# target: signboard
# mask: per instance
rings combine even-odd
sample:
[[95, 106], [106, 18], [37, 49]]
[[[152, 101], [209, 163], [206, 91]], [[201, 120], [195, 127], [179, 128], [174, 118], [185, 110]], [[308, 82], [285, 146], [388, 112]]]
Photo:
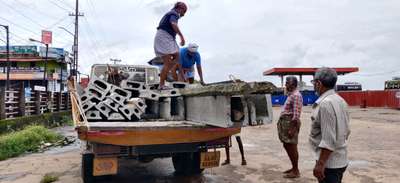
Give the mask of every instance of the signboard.
[[202, 169], [207, 168], [218, 167], [220, 162], [220, 151], [215, 151], [213, 152], [201, 152], [200, 157], [200, 168]]
[[43, 86], [41, 86], [35, 85], [34, 88], [35, 91], [44, 91], [47, 89]]
[[[48, 50], [48, 58], [63, 58], [64, 56], [64, 50], [63, 48], [59, 48], [49, 47]], [[39, 54], [39, 56], [44, 57], [46, 56], [46, 47], [40, 47]]]
[[395, 94], [396, 98], [400, 99], [400, 92], [396, 92], [396, 96]]
[[[10, 53], [15, 54], [36, 54], [37, 52], [37, 46], [29, 46], [25, 45], [22, 45], [18, 46], [10, 46], [9, 49]], [[0, 46], [0, 54], [6, 54], [6, 46]]]
[[52, 42], [52, 32], [50, 31], [42, 30], [42, 41], [40, 41], [44, 44], [51, 44]]

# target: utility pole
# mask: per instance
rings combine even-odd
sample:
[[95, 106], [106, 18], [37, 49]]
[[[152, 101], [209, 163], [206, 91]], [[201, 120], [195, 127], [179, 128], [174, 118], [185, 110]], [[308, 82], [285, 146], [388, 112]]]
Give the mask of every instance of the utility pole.
[[4, 25], [0, 25], [1, 26], [5, 28], [6, 32], [6, 54], [7, 66], [6, 83], [6, 89], [9, 90], [10, 84], [10, 59], [9, 42], [9, 26]]
[[114, 64], [114, 65], [118, 62], [122, 62], [122, 60], [120, 59], [114, 59], [110, 58], [110, 61], [115, 63]]
[[74, 59], [72, 75], [75, 76], [77, 76], [78, 66], [78, 34], [79, 16], [84, 16], [84, 14], [79, 12], [79, 0], [76, 0], [75, 11], [75, 13], [70, 13], [69, 16], [74, 16], [75, 18], [75, 29], [74, 40], [73, 53], [74, 51], [73, 59]]

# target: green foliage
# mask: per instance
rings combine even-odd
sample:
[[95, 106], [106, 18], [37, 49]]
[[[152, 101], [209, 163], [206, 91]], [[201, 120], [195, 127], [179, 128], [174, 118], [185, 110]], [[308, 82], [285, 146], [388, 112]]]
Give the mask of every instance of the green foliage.
[[58, 176], [47, 174], [45, 174], [45, 175], [40, 182], [41, 183], [51, 183], [53, 182], [58, 181], [59, 177], [58, 179]]
[[7, 133], [20, 130], [27, 126], [32, 125], [42, 125], [49, 128], [54, 127], [65, 125], [69, 125], [72, 121], [71, 113], [70, 111], [67, 111], [63, 112], [59, 112], [47, 113], [39, 115], [26, 116], [14, 118], [15, 119], [10, 119], [0, 120], [0, 134]]
[[35, 152], [39, 150], [41, 144], [46, 143], [53, 143], [57, 141], [62, 139], [62, 136], [57, 134], [42, 126], [29, 126], [24, 129], [20, 131], [7, 134], [0, 136], [0, 161], [12, 157], [14, 157], [26, 152]]

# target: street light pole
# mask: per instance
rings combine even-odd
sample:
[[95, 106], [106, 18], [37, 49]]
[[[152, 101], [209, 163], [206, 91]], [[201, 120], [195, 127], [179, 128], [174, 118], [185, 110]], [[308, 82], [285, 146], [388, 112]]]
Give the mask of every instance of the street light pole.
[[46, 81], [47, 81], [46, 77], [47, 75], [47, 71], [48, 55], [48, 44], [45, 44], [46, 47], [45, 58], [44, 74], [43, 79], [43, 85], [45, 86], [45, 90], [47, 93], [48, 89], [48, 85]]
[[[6, 85], [6, 89], [9, 90], [10, 84], [10, 59], [9, 42], [9, 26], [4, 25], [0, 25], [1, 26], [5, 28], [6, 32], [6, 52], [7, 68]], [[4, 69], [3, 70], [4, 72]]]

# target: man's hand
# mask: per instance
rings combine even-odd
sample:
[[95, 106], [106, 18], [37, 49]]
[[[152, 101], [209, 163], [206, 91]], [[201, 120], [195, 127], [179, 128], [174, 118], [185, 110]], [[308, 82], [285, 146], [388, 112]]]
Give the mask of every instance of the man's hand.
[[183, 46], [185, 45], [185, 40], [183, 36], [180, 37], [181, 39], [180, 45]]
[[325, 178], [324, 169], [325, 171], [325, 167], [324, 163], [322, 163], [319, 161], [318, 160], [315, 166], [313, 171], [313, 175], [319, 180], [317, 181], [321, 181]]

